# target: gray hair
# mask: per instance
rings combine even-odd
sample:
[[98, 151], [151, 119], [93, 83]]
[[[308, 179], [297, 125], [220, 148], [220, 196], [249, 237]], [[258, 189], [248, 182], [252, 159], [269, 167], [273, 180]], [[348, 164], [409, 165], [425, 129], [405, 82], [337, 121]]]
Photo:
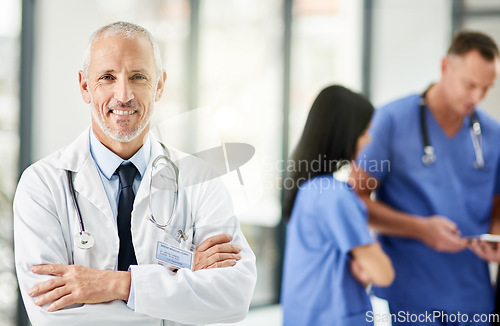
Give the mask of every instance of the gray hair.
[[158, 45], [149, 31], [141, 26], [127, 22], [120, 21], [104, 26], [99, 29], [92, 34], [89, 40], [85, 54], [83, 66], [83, 73], [88, 80], [88, 72], [90, 65], [91, 51], [94, 43], [99, 37], [116, 36], [122, 36], [126, 38], [133, 38], [138, 34], [147, 38], [151, 43], [153, 51], [156, 70], [156, 78], [159, 80], [162, 68], [161, 57]]

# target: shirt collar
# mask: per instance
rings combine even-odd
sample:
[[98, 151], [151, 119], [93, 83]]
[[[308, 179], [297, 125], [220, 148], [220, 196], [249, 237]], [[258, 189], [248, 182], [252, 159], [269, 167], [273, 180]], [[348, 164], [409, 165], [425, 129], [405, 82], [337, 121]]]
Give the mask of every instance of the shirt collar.
[[151, 140], [149, 135], [141, 148], [128, 160], [124, 160], [103, 145], [96, 137], [91, 127], [90, 134], [90, 148], [91, 154], [98, 168], [107, 179], [111, 179], [117, 168], [124, 162], [129, 162], [133, 163], [139, 172], [142, 180], [149, 162], [151, 154]]

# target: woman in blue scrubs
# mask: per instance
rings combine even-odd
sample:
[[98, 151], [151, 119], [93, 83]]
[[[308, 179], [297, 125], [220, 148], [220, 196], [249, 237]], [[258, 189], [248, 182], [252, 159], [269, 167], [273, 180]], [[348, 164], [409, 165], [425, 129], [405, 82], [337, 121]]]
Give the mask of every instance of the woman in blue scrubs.
[[353, 191], [352, 184], [356, 180], [340, 181], [332, 175], [344, 166], [349, 166], [358, 151], [370, 140], [367, 130], [374, 108], [364, 97], [341, 86], [330, 86], [321, 91], [312, 106], [301, 138], [287, 167], [289, 174], [284, 182], [285, 196], [283, 211], [284, 218], [288, 220], [282, 290], [283, 324], [287, 326], [298, 325], [308, 326], [321, 325], [336, 325], [349, 326], [372, 325], [375, 319], [365, 287], [369, 282], [382, 287], [389, 285], [395, 277], [391, 262], [371, 236], [368, 229], [366, 208]]

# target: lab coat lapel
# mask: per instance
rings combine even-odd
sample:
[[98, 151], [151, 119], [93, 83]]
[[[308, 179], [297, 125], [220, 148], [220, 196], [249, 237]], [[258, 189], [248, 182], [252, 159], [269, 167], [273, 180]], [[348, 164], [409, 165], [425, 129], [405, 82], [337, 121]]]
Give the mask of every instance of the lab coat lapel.
[[78, 196], [83, 196], [95, 206], [104, 215], [114, 221], [113, 213], [110, 206], [95, 163], [90, 153], [90, 144], [89, 137], [90, 127], [63, 151], [58, 167], [63, 169], [72, 171], [75, 174], [74, 179], [74, 189]]
[[93, 204], [96, 208], [100, 210], [102, 214], [114, 221], [113, 214], [109, 202], [93, 159], [89, 159], [82, 167], [81, 170], [77, 172], [74, 181], [75, 190], [79, 195], [84, 197]]

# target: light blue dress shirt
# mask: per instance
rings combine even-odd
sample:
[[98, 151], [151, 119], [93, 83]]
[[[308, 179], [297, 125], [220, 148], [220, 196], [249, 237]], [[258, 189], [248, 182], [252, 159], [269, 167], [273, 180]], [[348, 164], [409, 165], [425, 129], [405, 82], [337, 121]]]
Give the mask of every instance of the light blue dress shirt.
[[[136, 193], [145, 174], [151, 155], [151, 138], [148, 136], [143, 146], [128, 160], [124, 160], [103, 145], [96, 137], [91, 128], [90, 135], [90, 152], [97, 166], [102, 183], [112, 210], [115, 221], [117, 220], [119, 195], [120, 195], [120, 187], [119, 178], [115, 171], [122, 163], [132, 163], [137, 169], [139, 173], [135, 177], [133, 185], [134, 194]], [[135, 309], [135, 297], [134, 293], [133, 282], [131, 282], [131, 287], [129, 297], [127, 304], [131, 309]], [[115, 271], [117, 268], [117, 261], [115, 264]]]
[[149, 135], [147, 138], [143, 146], [128, 160], [124, 160], [107, 148], [97, 139], [92, 130], [90, 131], [90, 148], [91, 154], [97, 166], [102, 183], [112, 210], [115, 222], [117, 218], [118, 203], [120, 192], [119, 176], [114, 171], [123, 163], [133, 163], [139, 172], [134, 179], [133, 188], [134, 192], [136, 194], [149, 162], [151, 154], [151, 141]]

